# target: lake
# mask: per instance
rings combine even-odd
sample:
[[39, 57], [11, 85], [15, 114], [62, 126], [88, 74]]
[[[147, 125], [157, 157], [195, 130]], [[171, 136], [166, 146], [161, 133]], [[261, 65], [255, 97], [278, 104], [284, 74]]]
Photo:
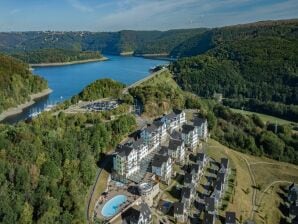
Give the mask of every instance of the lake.
[[168, 63], [168, 61], [164, 60], [151, 59], [139, 57], [132, 57], [106, 55], [110, 60], [105, 61], [63, 66], [49, 67], [39, 67], [34, 69], [33, 73], [45, 78], [48, 82], [49, 87], [54, 91], [51, 94], [38, 100], [35, 104], [23, 110], [21, 114], [11, 116], [2, 121], [5, 123], [14, 123], [28, 117], [30, 113], [43, 109], [48, 104], [55, 104], [70, 98], [78, 93], [89, 84], [98, 79], [105, 78], [110, 78], [121, 82], [128, 85], [133, 83], [147, 76], [150, 68], [159, 65]]

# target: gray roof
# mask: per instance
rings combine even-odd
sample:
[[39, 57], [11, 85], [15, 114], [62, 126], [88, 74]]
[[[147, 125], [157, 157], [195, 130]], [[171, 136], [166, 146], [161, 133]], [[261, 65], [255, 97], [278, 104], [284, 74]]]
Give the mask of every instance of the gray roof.
[[190, 199], [191, 195], [191, 188], [187, 187], [183, 187], [181, 192], [181, 196], [185, 198]]
[[191, 184], [193, 179], [193, 176], [191, 174], [187, 173], [184, 175], [184, 183], [189, 184]]
[[169, 149], [176, 150], [177, 148], [178, 147], [182, 145], [183, 143], [183, 141], [182, 140], [174, 139], [170, 139], [169, 144]]
[[177, 116], [178, 115], [182, 113], [182, 110], [174, 109], [173, 112], [170, 113], [164, 116], [165, 118], [171, 120], [176, 118]]
[[228, 167], [228, 162], [229, 162], [227, 158], [221, 158], [221, 164], [220, 162], [221, 166], [223, 166], [226, 170]]
[[162, 146], [160, 150], [159, 149], [158, 154], [166, 156], [168, 155], [168, 148], [164, 146]]
[[160, 121], [154, 121], [153, 123], [156, 127], [160, 127], [164, 125], [164, 122]]
[[212, 197], [205, 197], [205, 207], [206, 211], [211, 212], [215, 211], [215, 199]]
[[132, 208], [132, 207], [128, 209], [128, 210], [124, 212], [123, 217], [123, 222], [121, 223], [138, 223], [139, 219], [140, 219], [140, 215], [142, 215], [144, 219], [149, 219], [151, 214], [151, 210], [150, 209], [146, 203], [142, 203], [136, 208]]
[[182, 127], [182, 133], [187, 134], [194, 130], [194, 126], [192, 125], [184, 124]]
[[144, 140], [141, 138], [138, 139], [132, 143], [132, 147], [137, 148], [141, 147], [140, 146], [145, 144]]
[[153, 159], [152, 164], [152, 166], [159, 167], [161, 167], [163, 163], [166, 163], [168, 161], [169, 157], [168, 155], [164, 155], [156, 154]]
[[130, 154], [133, 149], [131, 146], [124, 145], [116, 149], [116, 153], [117, 152], [119, 156], [126, 157]]
[[198, 153], [197, 156], [197, 161], [203, 162], [204, 159], [206, 155], [203, 153]]
[[178, 140], [181, 139], [181, 133], [176, 131], [173, 131], [170, 135], [171, 138], [174, 139]]
[[193, 172], [198, 173], [200, 166], [197, 164], [192, 164], [191, 167], [191, 171], [195, 171]]
[[156, 132], [157, 128], [154, 124], [148, 124], [146, 128], [143, 129], [143, 131], [145, 131], [149, 133], [151, 133]]
[[174, 214], [178, 214], [182, 215], [184, 212], [184, 203], [182, 202], [176, 202], [173, 204], [174, 210]]
[[236, 216], [235, 212], [226, 212], [226, 216], [225, 223], [228, 224], [226, 223], [231, 224], [236, 224]]
[[205, 118], [201, 118], [198, 117], [194, 118], [193, 122], [194, 126], [202, 126], [202, 124], [204, 124], [207, 120]]
[[214, 215], [207, 213], [204, 214], [203, 223], [206, 224], [213, 224], [215, 222], [215, 218]]

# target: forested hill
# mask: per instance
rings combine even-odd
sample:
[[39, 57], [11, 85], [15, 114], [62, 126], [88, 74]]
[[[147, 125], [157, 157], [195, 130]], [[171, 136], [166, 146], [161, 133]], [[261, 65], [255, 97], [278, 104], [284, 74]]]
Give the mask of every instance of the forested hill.
[[0, 113], [7, 108], [16, 106], [29, 100], [29, 95], [35, 93], [39, 92], [47, 88], [47, 82], [43, 79], [37, 76], [31, 74], [29, 70], [27, 65], [11, 57], [2, 55], [0, 53]]
[[259, 112], [269, 112], [273, 115], [297, 121], [298, 108], [298, 20], [266, 22], [237, 26], [227, 27], [208, 31], [196, 40], [189, 41], [180, 46], [179, 55], [187, 56], [196, 55], [196, 56], [183, 58], [174, 63], [171, 67], [176, 76], [176, 80], [184, 89], [205, 97], [211, 97], [215, 92], [223, 94], [224, 98], [237, 99], [236, 102], [243, 101], [242, 105], [233, 101], [233, 105], [243, 106], [247, 109], [254, 110], [258, 109]]
[[98, 51], [105, 53], [119, 54], [123, 52], [133, 52], [137, 54], [169, 54], [173, 49], [186, 40], [192, 37], [202, 33], [208, 29], [203, 28], [199, 28], [197, 29], [187, 29], [163, 31], [133, 31], [127, 30], [116, 32], [53, 32], [49, 31], [45, 32], [20, 32], [0, 33], [0, 51], [11, 53], [26, 51], [34, 51], [42, 49], [54, 48], [59, 49], [65, 49], [79, 51]]
[[98, 59], [102, 58], [102, 55], [97, 51], [82, 51], [63, 49], [39, 49], [41, 50], [28, 51], [24, 52], [19, 52], [12, 54], [12, 56], [21, 60], [27, 63], [33, 64], [46, 63], [61, 63], [77, 61], [94, 59]]

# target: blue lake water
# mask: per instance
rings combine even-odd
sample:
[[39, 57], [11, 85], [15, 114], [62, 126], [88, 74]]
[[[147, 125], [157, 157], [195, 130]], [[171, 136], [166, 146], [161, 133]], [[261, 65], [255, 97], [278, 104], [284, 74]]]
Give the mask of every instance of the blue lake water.
[[149, 58], [135, 57], [113, 56], [108, 55], [109, 60], [107, 61], [89, 63], [64, 66], [35, 68], [33, 72], [35, 74], [45, 78], [48, 82], [49, 87], [54, 91], [50, 95], [40, 99], [33, 105], [27, 108], [20, 114], [9, 117], [2, 122], [13, 123], [28, 117], [30, 113], [43, 109], [48, 104], [54, 104], [66, 100], [79, 93], [82, 89], [95, 80], [103, 78], [110, 78], [129, 85], [145, 77], [149, 74], [149, 69], [154, 66], [169, 63], [165, 60], [147, 59]]

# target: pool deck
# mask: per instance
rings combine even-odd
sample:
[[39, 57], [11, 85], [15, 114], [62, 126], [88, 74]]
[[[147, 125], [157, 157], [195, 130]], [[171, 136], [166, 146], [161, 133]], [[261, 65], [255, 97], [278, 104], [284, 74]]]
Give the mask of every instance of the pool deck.
[[[95, 207], [94, 216], [99, 219], [102, 220], [113, 220], [118, 216], [124, 211], [133, 205], [140, 200], [140, 196], [133, 194], [128, 191], [128, 187], [133, 186], [135, 185], [125, 185], [121, 187], [116, 185], [114, 181], [110, 181], [108, 185], [107, 194], [104, 196], [102, 196], [102, 201], [98, 200]], [[101, 212], [105, 204], [111, 199], [118, 195], [124, 195], [127, 197], [127, 201], [122, 205], [120, 207], [119, 211], [114, 216], [108, 217], [104, 217]]]

